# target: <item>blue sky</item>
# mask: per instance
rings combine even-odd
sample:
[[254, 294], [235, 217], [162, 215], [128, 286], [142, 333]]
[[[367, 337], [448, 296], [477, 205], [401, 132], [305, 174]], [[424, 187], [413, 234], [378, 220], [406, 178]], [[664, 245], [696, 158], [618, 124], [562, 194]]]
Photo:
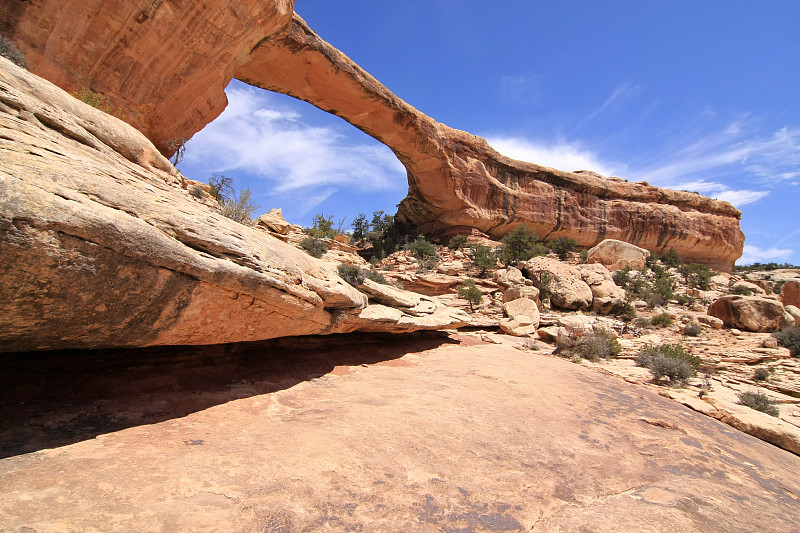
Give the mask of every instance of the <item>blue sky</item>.
[[[743, 211], [741, 226], [746, 236], [745, 254], [738, 264], [773, 261], [800, 264], [800, 41], [797, 35], [800, 1], [675, 0], [671, 1], [515, 1], [438, 0], [398, 2], [297, 0], [295, 9], [321, 37], [336, 46], [405, 101], [444, 124], [485, 137], [496, 149], [509, 156], [566, 170], [584, 169], [660, 186], [695, 191], [731, 202]], [[408, 190], [405, 171], [389, 150], [343, 121], [293, 99], [233, 82], [228, 88], [229, 108], [190, 141], [181, 170], [189, 177], [206, 182], [213, 171], [234, 178], [237, 187], [251, 187], [262, 211], [281, 206], [288, 221], [308, 226], [316, 212], [350, 220], [358, 213], [382, 210], [392, 214]]]

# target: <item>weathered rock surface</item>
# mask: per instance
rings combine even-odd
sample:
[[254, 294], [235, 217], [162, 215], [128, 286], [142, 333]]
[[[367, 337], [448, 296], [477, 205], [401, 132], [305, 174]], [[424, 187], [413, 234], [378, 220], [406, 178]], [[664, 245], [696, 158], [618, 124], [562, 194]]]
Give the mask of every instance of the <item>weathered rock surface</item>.
[[124, 123], [73, 98], [55, 86], [0, 58], [0, 268], [4, 272], [0, 286], [0, 351], [93, 347], [204, 344], [266, 339], [281, 336], [352, 331], [356, 329], [403, 331], [461, 325], [467, 317], [452, 310], [437, 308], [426, 317], [403, 314], [393, 325], [384, 319], [372, 324], [361, 314], [369, 299], [337, 276], [335, 266], [313, 258], [255, 228], [247, 227], [217, 214], [180, 187], [180, 175], [143, 135]]
[[[36, 420], [56, 424], [152, 414], [154, 405], [201, 404], [195, 411], [73, 440], [72, 446], [41, 445], [28, 453], [0, 459], [0, 531], [269, 531], [273, 532], [370, 531], [625, 531], [656, 532], [795, 531], [800, 483], [800, 458], [642, 388], [563, 360], [515, 350], [508, 345], [393, 346], [383, 342], [354, 353], [353, 343], [343, 353], [298, 354], [297, 349], [262, 358], [262, 350], [251, 350], [237, 374], [223, 360], [213, 367], [179, 367], [168, 374], [187, 378], [157, 389], [147, 374], [132, 383], [131, 376], [147, 371], [140, 367], [120, 372], [117, 381], [97, 372], [90, 376], [100, 390], [121, 391], [70, 409], [61, 400]], [[211, 384], [195, 390], [186, 386], [199, 381]]]
[[223, 88], [231, 78], [301, 99], [339, 116], [389, 146], [408, 170], [409, 195], [400, 205], [397, 218], [428, 235], [445, 234], [454, 227], [473, 228], [497, 239], [524, 222], [546, 239], [567, 235], [588, 248], [609, 237], [659, 252], [673, 247], [685, 260], [728, 271], [742, 252], [744, 237], [739, 227], [740, 212], [728, 203], [685, 192], [673, 191], [584, 172], [565, 172], [507, 158], [494, 150], [481, 138], [444, 126], [410, 106], [313, 32], [298, 15], [289, 19], [291, 1], [245, 2], [232, 9], [212, 1], [186, 11], [161, 2], [39, 2], [35, 4], [13, 0], [0, 25], [29, 54], [34, 69], [70, 90], [86, 85], [104, 93], [130, 115], [130, 120], [166, 150], [164, 140], [190, 137], [224, 108]]
[[602, 264], [591, 264], [587, 265], [581, 265], [577, 267], [581, 274], [583, 281], [589, 285], [593, 296], [592, 309], [598, 313], [607, 314], [618, 310], [624, 303], [626, 299], [626, 294], [625, 290], [615, 284], [611, 272]]
[[536, 301], [526, 298], [519, 298], [503, 304], [503, 309], [505, 313], [510, 319], [519, 316], [525, 316], [529, 318], [529, 324], [531, 324], [535, 327], [538, 326], [540, 318], [540, 313]]
[[644, 267], [647, 259], [650, 255], [649, 251], [629, 243], [613, 239], [606, 239], [587, 251], [587, 263], [599, 263], [607, 267], [610, 271], [614, 271], [629, 267], [634, 270], [638, 270]]
[[548, 272], [551, 278], [550, 289], [552, 294], [551, 303], [557, 308], [570, 310], [585, 310], [591, 308], [593, 299], [592, 289], [582, 279], [581, 271], [577, 268], [554, 259], [543, 257], [536, 257], [528, 261], [520, 264], [520, 268], [531, 278], [539, 276], [541, 272]]
[[791, 280], [784, 283], [781, 288], [781, 298], [784, 305], [791, 305], [800, 308], [800, 281], [796, 280]]
[[708, 307], [708, 315], [719, 318], [728, 326], [754, 332], [769, 332], [776, 331], [794, 322], [793, 318], [786, 312], [782, 304], [778, 301], [762, 297], [752, 296], [728, 295], [720, 298]]

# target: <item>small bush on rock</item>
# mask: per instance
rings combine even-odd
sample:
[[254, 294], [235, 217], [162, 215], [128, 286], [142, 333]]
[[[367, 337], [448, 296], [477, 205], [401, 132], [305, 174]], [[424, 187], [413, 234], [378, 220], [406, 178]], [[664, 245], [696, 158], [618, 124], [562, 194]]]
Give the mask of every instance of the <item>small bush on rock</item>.
[[661, 260], [662, 264], [669, 267], [678, 267], [683, 262], [678, 254], [674, 249], [671, 248], [662, 255]]
[[673, 325], [674, 321], [673, 317], [668, 313], [659, 313], [661, 314], [654, 315], [651, 320], [652, 325], [658, 327], [668, 327]]
[[449, 244], [448, 242], [448, 247], [453, 250], [458, 250], [463, 247], [468, 243], [468, 239], [466, 235], [456, 235], [450, 239]]
[[668, 378], [671, 384], [685, 383], [690, 378], [696, 375], [701, 363], [701, 359], [689, 353], [680, 345], [663, 344], [659, 346], [645, 346], [639, 353], [636, 358], [637, 365], [648, 368], [651, 372], [655, 381], [661, 381], [664, 377]]
[[536, 255], [546, 255], [549, 250], [538, 243], [539, 238], [535, 231], [529, 229], [527, 225], [522, 224], [501, 238], [502, 245], [499, 252], [500, 260], [507, 265], [512, 265], [530, 259]]
[[800, 357], [800, 329], [796, 326], [790, 326], [772, 334], [777, 339], [779, 344], [789, 349], [792, 357]]
[[480, 269], [480, 276], [482, 277], [486, 275], [486, 271], [496, 269], [497, 265], [495, 254], [493, 250], [487, 246], [478, 244], [473, 247], [472, 253], [472, 257], [475, 267]]
[[222, 200], [221, 205], [221, 214], [226, 217], [243, 224], [250, 222], [252, 214], [260, 207], [251, 200], [252, 192], [248, 187], [239, 191], [239, 198], [227, 198]]
[[470, 304], [470, 311], [474, 311], [474, 306], [481, 304], [483, 300], [481, 291], [477, 287], [475, 281], [471, 279], [466, 279], [462, 284], [457, 287], [457, 292], [460, 298], [464, 299]]
[[599, 329], [591, 333], [580, 338], [575, 345], [567, 350], [570, 355], [577, 355], [590, 361], [594, 361], [616, 357], [621, 353], [621, 346], [613, 333], [603, 329]]
[[435, 259], [437, 262], [440, 258], [433, 243], [427, 241], [424, 235], [420, 235], [415, 241], [408, 245], [408, 249], [412, 252], [413, 256], [420, 261], [427, 259]]
[[299, 242], [300, 247], [313, 257], [318, 258], [322, 257], [327, 250], [327, 247], [323, 240], [314, 236], [308, 236]]
[[695, 337], [699, 336], [702, 331], [702, 327], [700, 323], [696, 322], [690, 322], [684, 327], [683, 331], [684, 335]]
[[27, 63], [24, 55], [16, 46], [13, 42], [0, 35], [0, 56], [8, 59], [19, 67], [27, 68]]
[[763, 412], [772, 416], [776, 417], [780, 416], [779, 409], [775, 406], [775, 402], [771, 399], [763, 391], [745, 391], [737, 394], [739, 400], [739, 404], [744, 405], [758, 411]]
[[737, 295], [741, 295], [750, 296], [753, 294], [753, 291], [749, 288], [743, 285], [735, 285], [731, 291], [731, 294]]
[[381, 272], [374, 270], [364, 270], [366, 279], [368, 279], [377, 283], [384, 284], [389, 284], [388, 280], [384, 276]]
[[548, 242], [546, 246], [555, 253], [563, 260], [567, 258], [570, 252], [574, 251], [577, 246], [577, 242], [573, 239], [562, 236]]
[[339, 276], [352, 286], [357, 287], [362, 284], [366, 276], [365, 272], [357, 266], [345, 264], [340, 264], [337, 268]]
[[769, 369], [761, 367], [755, 370], [754, 374], [753, 379], [757, 381], [766, 381], [769, 379], [770, 375]]
[[710, 278], [714, 276], [714, 272], [709, 267], [695, 263], [687, 265], [681, 265], [678, 270], [683, 275], [688, 286], [694, 288], [706, 291], [710, 289]]

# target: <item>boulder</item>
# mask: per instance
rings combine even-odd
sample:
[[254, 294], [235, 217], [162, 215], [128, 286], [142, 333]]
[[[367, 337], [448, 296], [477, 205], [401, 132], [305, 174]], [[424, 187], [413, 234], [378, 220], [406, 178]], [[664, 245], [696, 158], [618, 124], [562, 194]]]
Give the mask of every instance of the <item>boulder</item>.
[[539, 291], [536, 287], [523, 285], [524, 286], [513, 286], [507, 289], [503, 294], [503, 302], [509, 302], [521, 298], [526, 298], [539, 303]]
[[611, 313], [619, 309], [625, 302], [627, 295], [625, 290], [615, 284], [611, 273], [604, 265], [597, 263], [598, 264], [581, 265], [577, 268], [581, 271], [582, 278], [590, 287], [593, 297], [592, 309], [597, 313], [606, 314]]
[[629, 243], [613, 239], [605, 239], [588, 251], [587, 258], [587, 263], [599, 263], [605, 266], [612, 271], [620, 270], [626, 267], [636, 270], [643, 268], [650, 253], [648, 250]]
[[800, 308], [794, 305], [785, 305], [784, 308], [787, 313], [793, 317], [795, 321], [795, 325], [800, 325]]
[[781, 288], [781, 298], [784, 305], [791, 305], [800, 308], [800, 281], [796, 280], [789, 280], [784, 283]]
[[522, 337], [527, 337], [536, 334], [536, 327], [530, 317], [523, 315], [514, 316], [516, 317], [504, 319], [499, 322], [499, 326], [502, 331], [510, 335]]
[[521, 268], [532, 278], [539, 276], [542, 271], [550, 275], [551, 304], [557, 308], [571, 310], [585, 310], [591, 308], [593, 299], [592, 289], [582, 280], [581, 272], [577, 268], [554, 259], [542, 257], [537, 257], [521, 264]]
[[440, 273], [445, 275], [456, 276], [460, 275], [464, 273], [464, 266], [463, 262], [458, 260], [453, 261], [441, 263], [436, 267], [436, 271]]
[[517, 268], [511, 266], [504, 269], [499, 269], [494, 272], [494, 279], [500, 288], [503, 290], [513, 287], [519, 286], [530, 285], [531, 281], [525, 278], [522, 272]]
[[720, 298], [711, 304], [707, 310], [708, 315], [721, 319], [727, 326], [754, 332], [769, 332], [776, 331], [794, 322], [793, 318], [785, 310], [781, 303], [771, 299], [755, 296], [728, 295]]
[[300, 226], [291, 224], [284, 219], [280, 208], [275, 208], [257, 218], [257, 225], [274, 234], [279, 235], [287, 235], [290, 233], [302, 233], [304, 229]]
[[720, 274], [713, 276], [709, 279], [709, 286], [710, 290], [715, 291], [721, 291], [725, 289], [729, 286], [730, 280], [727, 276]]
[[503, 309], [505, 313], [509, 318], [513, 318], [519, 315], [526, 316], [534, 327], [538, 326], [540, 315], [536, 301], [525, 298], [520, 298], [503, 304]]

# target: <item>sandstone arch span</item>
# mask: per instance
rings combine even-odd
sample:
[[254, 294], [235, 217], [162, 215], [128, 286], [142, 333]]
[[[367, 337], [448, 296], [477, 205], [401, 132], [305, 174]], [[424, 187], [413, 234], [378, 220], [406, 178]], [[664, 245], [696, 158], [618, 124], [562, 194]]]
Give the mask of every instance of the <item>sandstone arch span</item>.
[[216, 117], [225, 106], [224, 88], [233, 76], [252, 85], [293, 96], [339, 116], [390, 147], [408, 170], [409, 194], [399, 207], [398, 218], [431, 236], [456, 226], [473, 227], [497, 238], [524, 222], [546, 237], [568, 236], [589, 247], [606, 237], [627, 241], [657, 252], [673, 248], [686, 260], [703, 263], [720, 270], [729, 270], [742, 252], [744, 237], [739, 227], [740, 212], [728, 203], [689, 193], [669, 190], [583, 172], [565, 172], [507, 158], [490, 147], [485, 140], [436, 122], [397, 97], [342, 53], [315, 34], [301, 18], [291, 12], [295, 4], [291, 0], [245, 1], [233, 5], [214, 0], [199, 5], [178, 0], [143, 0], [108, 2], [81, 0], [27, 2], [10, 0], [7, 15], [0, 15], [0, 29], [15, 38], [29, 56], [34, 71], [71, 91], [86, 85], [109, 96], [112, 105], [119, 106], [131, 122], [165, 151], [165, 140], [189, 137]]

